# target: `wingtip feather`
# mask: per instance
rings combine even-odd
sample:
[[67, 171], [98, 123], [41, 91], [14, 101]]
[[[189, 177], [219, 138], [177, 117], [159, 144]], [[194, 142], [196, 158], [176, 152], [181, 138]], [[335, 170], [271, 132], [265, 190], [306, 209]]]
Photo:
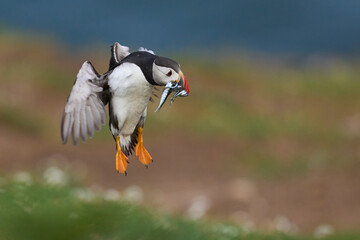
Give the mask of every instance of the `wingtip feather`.
[[68, 115], [64, 112], [62, 117], [61, 126], [61, 137], [63, 144], [67, 144], [66, 143], [68, 139], [69, 133], [69, 119]]

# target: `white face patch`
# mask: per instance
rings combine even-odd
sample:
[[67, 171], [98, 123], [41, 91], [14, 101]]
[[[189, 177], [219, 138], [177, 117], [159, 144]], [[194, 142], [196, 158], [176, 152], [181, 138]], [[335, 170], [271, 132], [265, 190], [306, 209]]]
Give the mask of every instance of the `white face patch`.
[[159, 66], [154, 63], [153, 64], [153, 78], [156, 83], [160, 85], [165, 85], [169, 82], [171, 81], [175, 81], [179, 78], [179, 74], [173, 69], [168, 67], [160, 66]]

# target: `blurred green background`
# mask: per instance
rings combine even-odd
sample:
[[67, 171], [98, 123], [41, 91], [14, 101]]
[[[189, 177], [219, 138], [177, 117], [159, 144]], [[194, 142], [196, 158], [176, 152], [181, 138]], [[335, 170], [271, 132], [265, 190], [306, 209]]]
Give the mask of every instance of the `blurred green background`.
[[[360, 235], [360, 150], [360, 84], [359, 31], [354, 28], [358, 15], [354, 14], [360, 5], [355, 2], [330, 1], [324, 5], [321, 1], [294, 1], [290, 3], [276, 0], [272, 6], [264, 1], [228, 1], [220, 11], [218, 3], [211, 1], [199, 11], [201, 4], [184, 1], [183, 5], [156, 1], [151, 4], [140, 1], [131, 4], [94, 1], [88, 4], [65, 1], [50, 5], [40, 1], [29, 5], [20, 1], [16, 4], [5, 1], [0, 18], [0, 197], [0, 239], [290, 239], [358, 239]], [[60, 122], [65, 103], [79, 68], [85, 60], [90, 60], [100, 73], [107, 71], [111, 44], [116, 41], [136, 49], [140, 43], [161, 55], [173, 58], [180, 63], [190, 86], [191, 96], [176, 100], [172, 106], [167, 102], [159, 113], [153, 113], [159, 100], [149, 104], [144, 136], [145, 145], [154, 159], [148, 170], [133, 156], [129, 158], [128, 177], [115, 172], [115, 145], [107, 125], [85, 144], [75, 147], [70, 144], [62, 145], [60, 138]], [[104, 19], [94, 18], [95, 14], [111, 8]], [[183, 21], [172, 19], [172, 14], [178, 15], [185, 11]], [[328, 16], [343, 16], [336, 25]], [[215, 24], [212, 19], [217, 9], [220, 18]], [[158, 14], [144, 14], [151, 10]], [[301, 26], [295, 34], [294, 26]], [[117, 16], [117, 10], [125, 13]]]

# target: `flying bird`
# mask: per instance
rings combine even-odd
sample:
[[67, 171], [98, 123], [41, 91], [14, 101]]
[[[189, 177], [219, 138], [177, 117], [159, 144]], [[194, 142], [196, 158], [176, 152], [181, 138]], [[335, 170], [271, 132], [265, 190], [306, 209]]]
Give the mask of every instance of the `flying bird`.
[[153, 51], [142, 48], [135, 52], [130, 53], [129, 48], [116, 42], [111, 48], [111, 54], [108, 72], [101, 75], [96, 71], [90, 61], [85, 61], [79, 71], [67, 101], [61, 123], [61, 138], [65, 145], [70, 135], [75, 146], [80, 138], [85, 142], [88, 137], [92, 137], [95, 130], [100, 130], [101, 126], [105, 124], [106, 116], [105, 106], [109, 103], [109, 127], [116, 144], [116, 172], [127, 174], [128, 157], [135, 149], [135, 154], [141, 163], [147, 167], [153, 160], [144, 146], [143, 130], [147, 114], [147, 106], [153, 94], [155, 86], [165, 86], [163, 90], [159, 105], [156, 111], [160, 109], [170, 94], [174, 92], [171, 102], [178, 96], [184, 97], [189, 95], [189, 85], [178, 63], [168, 58], [155, 55]]

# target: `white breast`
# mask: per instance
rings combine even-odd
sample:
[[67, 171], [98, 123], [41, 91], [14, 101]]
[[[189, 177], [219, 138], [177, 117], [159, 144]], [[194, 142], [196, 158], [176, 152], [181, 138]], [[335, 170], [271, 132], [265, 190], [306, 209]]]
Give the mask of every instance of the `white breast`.
[[123, 140], [123, 144], [127, 145], [127, 137], [130, 141], [130, 136], [133, 132], [150, 99], [152, 93], [153, 87], [145, 78], [140, 68], [136, 64], [128, 63], [124, 63], [112, 71], [109, 77], [109, 88], [112, 95], [111, 103], [114, 115], [117, 117], [120, 140]]

